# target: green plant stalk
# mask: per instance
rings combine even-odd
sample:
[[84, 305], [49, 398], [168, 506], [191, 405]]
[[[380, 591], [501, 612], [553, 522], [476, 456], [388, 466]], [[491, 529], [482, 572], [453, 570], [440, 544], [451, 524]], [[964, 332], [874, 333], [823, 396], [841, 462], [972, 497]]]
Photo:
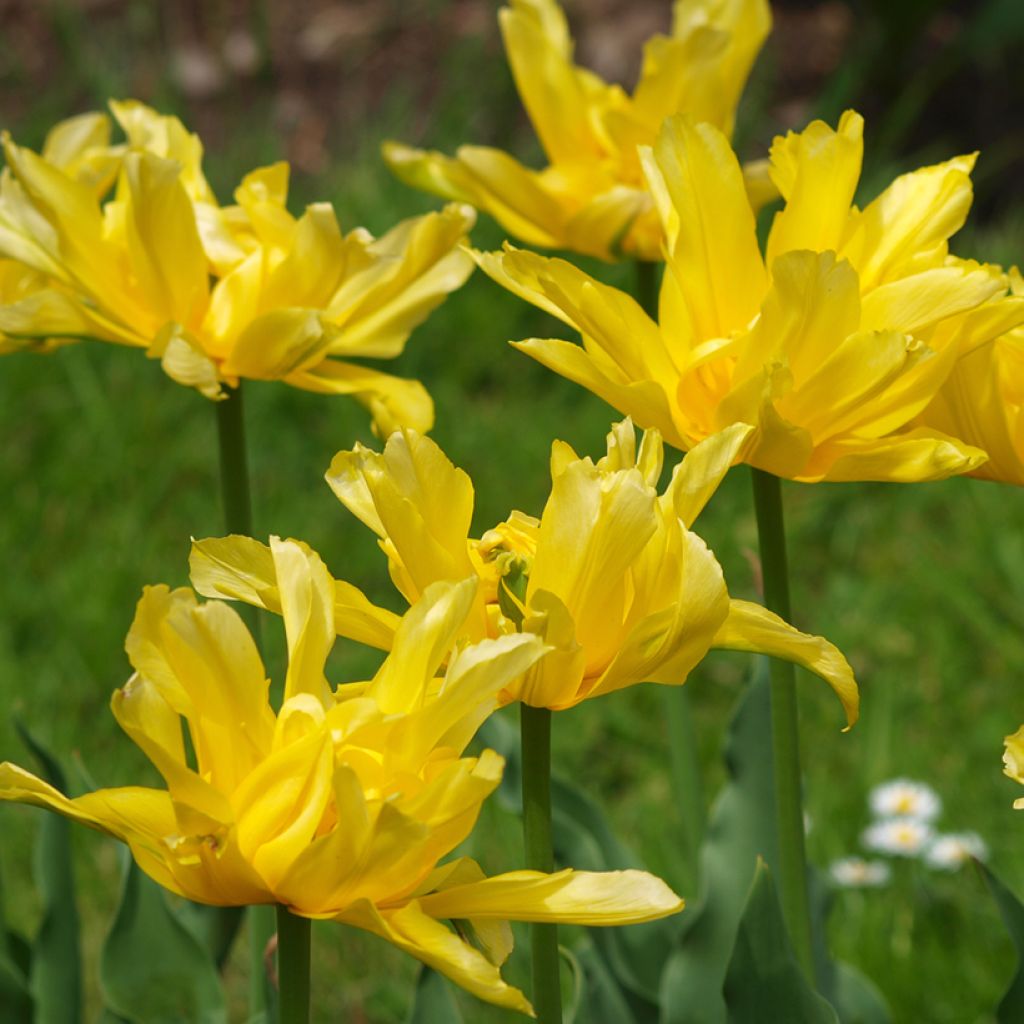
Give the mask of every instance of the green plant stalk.
[[[218, 433], [220, 471], [225, 530], [230, 534], [252, 535], [252, 518], [248, 460], [245, 434], [243, 396], [240, 382], [237, 388], [224, 387], [227, 397], [215, 403]], [[274, 910], [268, 906], [255, 906], [248, 909], [250, 980], [250, 1010], [253, 1015], [268, 1010], [268, 981], [265, 966], [265, 951], [275, 932]], [[243, 604], [238, 607], [259, 649], [261, 645], [259, 614], [255, 607]], [[236, 929], [241, 920], [237, 919], [233, 922], [224, 921], [222, 930], [227, 931], [233, 924]], [[225, 918], [232, 913], [233, 907], [217, 911]]]
[[[554, 863], [552, 843], [550, 779], [551, 759], [551, 710], [522, 704], [521, 709], [521, 730], [523, 821], [526, 868], [551, 873]], [[562, 1024], [560, 975], [560, 960], [556, 924], [530, 924], [533, 986], [533, 1003], [539, 1024]]]
[[[778, 826], [780, 895], [785, 921], [799, 961], [808, 980], [814, 983], [814, 965], [807, 879], [804, 820], [802, 806], [798, 716], [795, 671], [792, 663], [773, 658], [770, 662], [771, 686], [771, 725], [776, 812]], [[766, 607], [788, 621], [791, 617], [783, 509], [779, 477], [752, 467], [752, 479]]]
[[[707, 814], [689, 690], [682, 686], [661, 687], [668, 733], [670, 777], [673, 800], [678, 812], [684, 835], [685, 877], [693, 892], [699, 884], [700, 852], [706, 828]], [[636, 260], [635, 265], [635, 298], [652, 319], [657, 320], [658, 296], [658, 262]]]
[[276, 909], [278, 942], [279, 1024], [309, 1024], [311, 1007], [310, 988], [311, 942], [311, 920], [293, 914], [285, 907], [279, 905]]

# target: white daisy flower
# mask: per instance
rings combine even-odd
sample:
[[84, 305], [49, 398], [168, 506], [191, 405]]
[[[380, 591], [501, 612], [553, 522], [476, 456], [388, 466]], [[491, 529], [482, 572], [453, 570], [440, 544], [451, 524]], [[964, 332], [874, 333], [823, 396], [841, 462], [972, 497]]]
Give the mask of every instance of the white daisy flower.
[[879, 860], [868, 860], [855, 856], [851, 856], [834, 861], [829, 868], [829, 874], [835, 883], [845, 888], [877, 888], [887, 884], [891, 876], [891, 870], [888, 864]]
[[934, 831], [930, 824], [917, 818], [909, 817], [894, 817], [873, 823], [862, 833], [862, 842], [865, 847], [871, 850], [893, 856], [916, 857], [923, 853], [934, 837]]
[[869, 795], [870, 808], [875, 816], [881, 818], [913, 818], [927, 822], [933, 821], [939, 815], [941, 808], [941, 800], [935, 791], [925, 784], [907, 778], [899, 778], [875, 787]]
[[988, 850], [987, 845], [977, 833], [971, 832], [939, 835], [932, 842], [925, 854], [926, 863], [931, 867], [942, 870], [953, 871], [959, 868], [972, 857], [981, 860], [987, 859]]

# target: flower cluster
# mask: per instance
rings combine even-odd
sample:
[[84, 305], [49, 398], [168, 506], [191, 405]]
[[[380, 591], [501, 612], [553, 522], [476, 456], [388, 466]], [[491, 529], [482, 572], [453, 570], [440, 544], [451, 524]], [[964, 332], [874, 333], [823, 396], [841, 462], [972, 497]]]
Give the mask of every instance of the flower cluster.
[[[868, 796], [868, 805], [874, 819], [861, 835], [861, 843], [867, 850], [886, 857], [923, 860], [926, 865], [937, 870], [954, 871], [972, 858], [985, 860], [988, 853], [987, 844], [975, 832], [939, 833], [934, 826], [942, 810], [942, 803], [937, 793], [927, 784], [907, 778], [897, 778], [873, 788]], [[858, 857], [849, 857], [833, 862], [830, 871], [833, 881], [843, 888], [880, 887], [888, 883], [892, 870], [886, 861], [866, 861]]]

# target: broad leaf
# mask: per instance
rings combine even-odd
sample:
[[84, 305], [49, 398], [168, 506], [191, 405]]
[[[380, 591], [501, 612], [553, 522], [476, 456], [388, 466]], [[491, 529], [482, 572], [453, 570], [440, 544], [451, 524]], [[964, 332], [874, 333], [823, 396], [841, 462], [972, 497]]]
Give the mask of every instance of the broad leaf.
[[738, 929], [736, 941], [725, 979], [724, 990], [728, 1024], [762, 1024], [766, 1021], [785, 1021], [789, 1024], [840, 1024], [836, 1012], [808, 983], [798, 963], [786, 930], [771, 873], [763, 861], [759, 861], [753, 885]]
[[1017, 954], [1018, 962], [1016, 971], [996, 1010], [996, 1018], [1000, 1024], [1016, 1024], [1024, 1019], [1024, 904], [992, 871], [988, 866], [978, 861], [977, 865], [983, 876], [995, 901]]
[[222, 989], [214, 963], [203, 945], [169, 908], [164, 891], [129, 860], [120, 906], [101, 953], [100, 980], [103, 996], [110, 1011], [132, 1024], [226, 1024], [227, 1018]]
[[[42, 920], [33, 944], [30, 974], [30, 985], [35, 1007], [35, 1024], [78, 1024], [82, 1018], [82, 974], [79, 918], [75, 897], [75, 884], [72, 858], [70, 821], [58, 814], [46, 814], [42, 818], [34, 852], [35, 879], [42, 901]], [[57, 789], [67, 793], [67, 784], [61, 765], [29, 732], [21, 722], [15, 720], [15, 726], [22, 740], [39, 763], [41, 776]]]
[[701, 894], [679, 918], [685, 930], [663, 973], [660, 992], [661, 1024], [725, 1024], [727, 1008], [721, 991], [759, 857], [771, 864], [776, 862], [777, 841], [770, 732], [770, 686], [766, 659], [760, 658], [749, 686], [741, 696], [726, 738], [724, 753], [729, 779], [717, 798], [711, 814], [701, 857]]

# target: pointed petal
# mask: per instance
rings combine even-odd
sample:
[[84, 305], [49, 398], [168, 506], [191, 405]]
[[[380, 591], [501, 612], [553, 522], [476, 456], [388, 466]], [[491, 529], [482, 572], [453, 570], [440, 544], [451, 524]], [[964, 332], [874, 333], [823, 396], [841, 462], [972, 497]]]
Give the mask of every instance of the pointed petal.
[[801, 665], [828, 682], [842, 703], [846, 717], [848, 729], [857, 721], [859, 706], [859, 692], [851, 668], [842, 653], [824, 638], [802, 633], [762, 606], [747, 601], [731, 600], [728, 617], [714, 639], [714, 648], [766, 654]]
[[[210, 538], [192, 542], [190, 557], [191, 585], [204, 596], [239, 600], [281, 614], [281, 603], [273, 557], [269, 546], [247, 537], [234, 535], [224, 538]], [[337, 634], [382, 650], [390, 650], [399, 618], [395, 613], [374, 604], [354, 585], [338, 579], [333, 581], [334, 593], [333, 618]]]
[[820, 252], [839, 249], [861, 171], [863, 151], [863, 118], [853, 111], [845, 111], [835, 131], [822, 121], [814, 121], [800, 133], [791, 132], [775, 139], [771, 151], [772, 179], [786, 200], [784, 208], [775, 216], [767, 244], [766, 262], [770, 267], [781, 254], [797, 250]]
[[661, 501], [670, 507], [688, 529], [693, 524], [732, 465], [744, 461], [755, 427], [739, 422], [703, 440], [692, 448], [674, 470], [671, 481]]
[[533, 1016], [532, 1008], [523, 993], [504, 982], [497, 967], [480, 952], [445, 925], [424, 913], [416, 900], [397, 910], [381, 913], [367, 900], [348, 908], [335, 919], [374, 933], [446, 976], [453, 982], [482, 1000]]
[[287, 637], [288, 665], [284, 695], [285, 701], [300, 693], [309, 694], [326, 705], [332, 698], [323, 672], [327, 657], [334, 645], [336, 636], [333, 617], [334, 591], [331, 578], [319, 556], [306, 546], [272, 537], [270, 545]]
[[878, 439], [844, 438], [829, 443], [816, 450], [813, 466], [808, 466], [806, 480], [916, 482], [945, 479], [951, 476], [972, 472], [986, 461], [986, 453], [936, 430], [917, 428], [910, 431]]
[[433, 401], [420, 381], [403, 379], [365, 367], [331, 358], [311, 367], [292, 372], [284, 380], [291, 385], [319, 393], [351, 395], [369, 410], [374, 420], [374, 431], [379, 436], [389, 436], [392, 432], [406, 427], [426, 433], [433, 425], [434, 419]]
[[490, 918], [598, 926], [611, 926], [652, 921], [677, 913], [683, 909], [683, 902], [663, 881], [643, 871], [580, 872], [567, 869], [550, 875], [533, 871], [514, 871], [420, 897], [418, 903], [427, 914], [441, 918]]
[[662, 211], [662, 219], [669, 236], [668, 269], [676, 276], [690, 312], [694, 335], [701, 340], [728, 336], [732, 331], [746, 327], [757, 313], [767, 282], [757, 243], [754, 218], [746, 194], [740, 166], [726, 138], [710, 124], [697, 124], [678, 116], [665, 121], [653, 151], [644, 161], [644, 169]]

